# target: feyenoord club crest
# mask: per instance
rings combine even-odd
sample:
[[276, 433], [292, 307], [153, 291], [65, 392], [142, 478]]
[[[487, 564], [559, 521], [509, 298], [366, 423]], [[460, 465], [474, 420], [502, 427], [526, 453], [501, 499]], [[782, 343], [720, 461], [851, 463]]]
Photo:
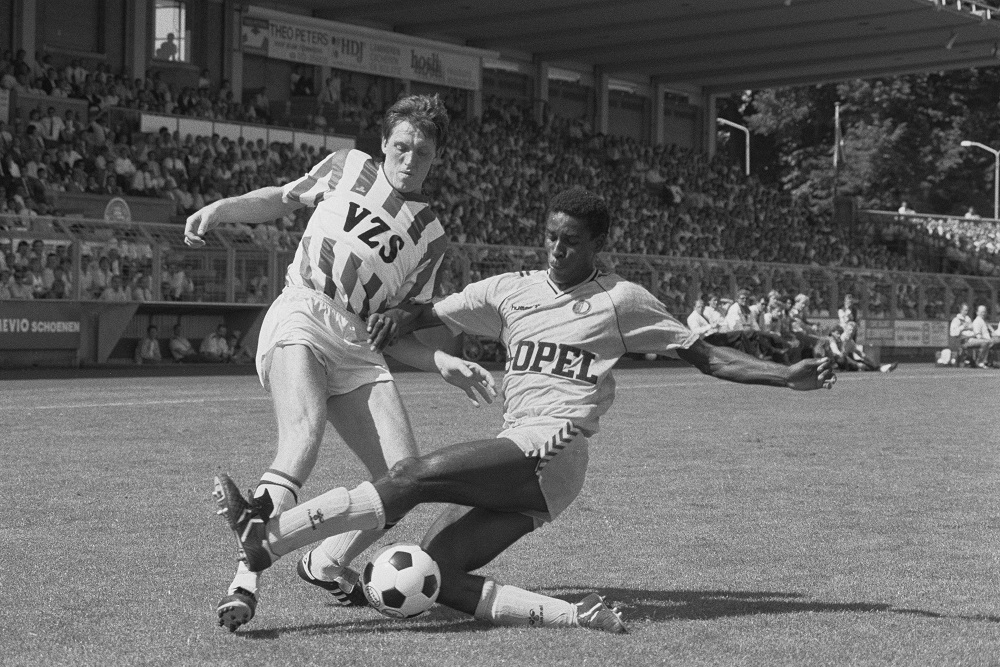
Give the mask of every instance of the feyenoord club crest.
[[590, 311], [591, 307], [588, 301], [584, 300], [579, 300], [573, 303], [572, 309], [573, 313], [579, 315], [585, 314]]

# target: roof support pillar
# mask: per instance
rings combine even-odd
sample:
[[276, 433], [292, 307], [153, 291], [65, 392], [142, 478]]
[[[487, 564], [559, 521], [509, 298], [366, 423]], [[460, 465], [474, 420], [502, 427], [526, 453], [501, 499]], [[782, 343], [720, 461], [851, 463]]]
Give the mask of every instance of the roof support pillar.
[[717, 112], [716, 95], [708, 92], [703, 92], [702, 99], [702, 107], [705, 111], [702, 115], [702, 135], [704, 139], [704, 144], [702, 149], [710, 158], [715, 156], [717, 148], [717, 131], [716, 122]]
[[549, 107], [549, 74], [550, 66], [547, 62], [535, 60], [535, 65], [534, 88], [534, 99], [533, 110], [535, 122], [540, 125], [544, 125], [546, 116], [546, 111]]
[[603, 68], [597, 67], [594, 71], [595, 111], [595, 120], [594, 125], [597, 133], [607, 135], [609, 128], [609, 75]]
[[666, 86], [661, 83], [654, 83], [652, 87], [653, 95], [653, 103], [652, 107], [653, 121], [653, 130], [652, 143], [655, 145], [663, 145], [665, 138], [665, 118], [666, 108], [665, 104]]

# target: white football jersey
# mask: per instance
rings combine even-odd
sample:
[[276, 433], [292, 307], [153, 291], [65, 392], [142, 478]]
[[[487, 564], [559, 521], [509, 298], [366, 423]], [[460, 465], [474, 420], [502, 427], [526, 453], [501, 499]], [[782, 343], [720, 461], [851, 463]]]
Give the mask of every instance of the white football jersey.
[[343, 149], [327, 157], [299, 179], [284, 186], [283, 197], [286, 202], [296, 202], [315, 207], [286, 275], [286, 285], [311, 288], [326, 294], [363, 319], [406, 301], [428, 303], [433, 295], [438, 271], [448, 244], [442, 226], [436, 215], [428, 208], [427, 199], [419, 194], [399, 192], [390, 185], [381, 168], [370, 156], [358, 150]]
[[434, 311], [451, 330], [498, 339], [505, 345], [508, 359], [503, 384], [506, 421], [513, 422], [532, 416], [548, 416], [569, 419], [590, 435], [598, 431], [599, 419], [612, 404], [616, 388], [611, 369], [625, 353], [661, 353], [691, 345], [698, 337], [667, 312], [665, 307], [647, 290], [614, 274], [595, 273], [587, 280], [563, 293], [549, 280], [547, 270], [503, 274], [473, 284], [435, 304]]

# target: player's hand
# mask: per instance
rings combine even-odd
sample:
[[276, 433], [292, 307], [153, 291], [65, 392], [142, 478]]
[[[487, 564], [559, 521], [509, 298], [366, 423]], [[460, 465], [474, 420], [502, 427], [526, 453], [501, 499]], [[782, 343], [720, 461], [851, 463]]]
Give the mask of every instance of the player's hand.
[[368, 342], [372, 351], [382, 351], [396, 341], [400, 332], [403, 313], [396, 309], [391, 309], [384, 312], [370, 315], [367, 322]]
[[187, 245], [191, 247], [201, 247], [206, 244], [203, 237], [208, 231], [217, 227], [220, 223], [219, 217], [217, 213], [219, 201], [199, 209], [188, 217], [185, 225], [184, 240]]
[[463, 360], [440, 351], [435, 354], [435, 361], [441, 375], [445, 381], [465, 391], [469, 399], [475, 407], [480, 407], [480, 399], [490, 405], [496, 396], [495, 383], [493, 376], [487, 370], [475, 363]]
[[836, 381], [832, 360], [828, 357], [818, 359], [806, 359], [799, 362], [790, 367], [790, 372], [787, 382], [789, 388], [801, 391], [813, 390], [822, 388], [831, 389]]

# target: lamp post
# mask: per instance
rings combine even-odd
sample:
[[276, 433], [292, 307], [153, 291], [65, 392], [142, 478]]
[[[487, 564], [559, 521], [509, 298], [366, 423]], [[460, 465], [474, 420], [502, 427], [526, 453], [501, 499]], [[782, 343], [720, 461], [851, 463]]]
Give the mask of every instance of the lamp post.
[[723, 118], [716, 118], [718, 123], [740, 130], [745, 133], [746, 137], [745, 156], [745, 172], [748, 177], [750, 174], [750, 132], [748, 128], [744, 126]]
[[1000, 150], [995, 149], [979, 142], [964, 140], [959, 144], [963, 147], [969, 147], [974, 146], [985, 150], [994, 155], [995, 160], [994, 171], [994, 220], [1000, 219]]

